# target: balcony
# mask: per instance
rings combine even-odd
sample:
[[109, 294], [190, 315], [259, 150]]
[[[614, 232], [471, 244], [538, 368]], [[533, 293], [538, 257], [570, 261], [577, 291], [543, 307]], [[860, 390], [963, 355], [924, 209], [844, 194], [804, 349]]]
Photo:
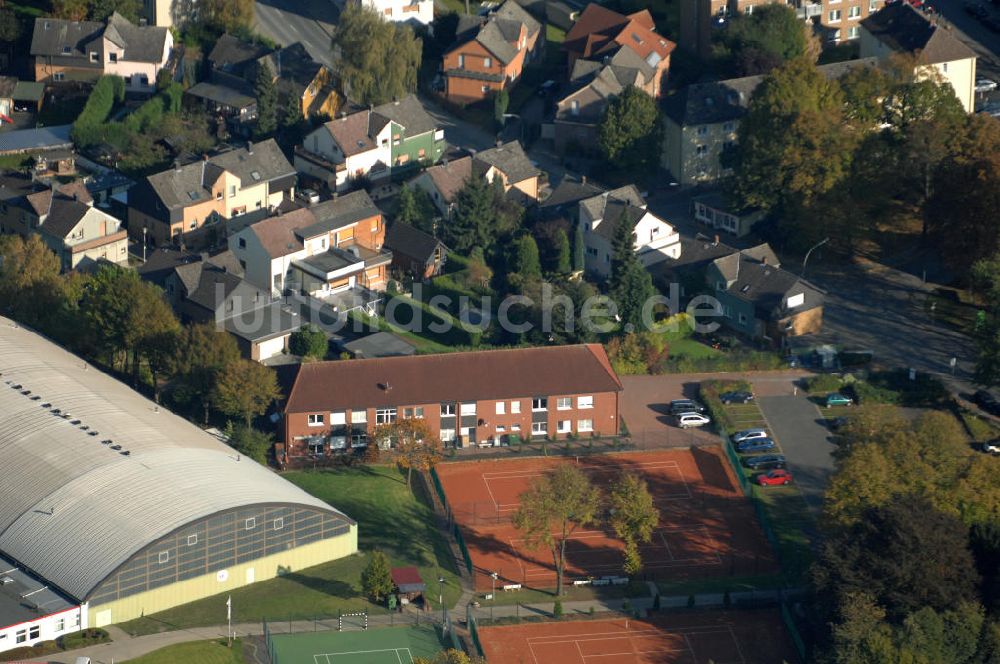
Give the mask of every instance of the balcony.
[[796, 5], [796, 13], [799, 18], [803, 20], [808, 20], [822, 15], [823, 7], [822, 3], [816, 2], [798, 2]]

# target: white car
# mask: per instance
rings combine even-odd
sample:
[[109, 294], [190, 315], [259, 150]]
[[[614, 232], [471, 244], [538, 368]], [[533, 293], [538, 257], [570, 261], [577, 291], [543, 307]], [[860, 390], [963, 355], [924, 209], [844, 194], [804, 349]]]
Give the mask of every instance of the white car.
[[997, 82], [986, 78], [977, 78], [975, 82], [975, 93], [987, 93], [996, 90], [998, 86]]
[[765, 439], [769, 437], [768, 432], [764, 429], [750, 429], [744, 430], [732, 434], [731, 439], [733, 443], [737, 444], [744, 441], [751, 440]]
[[703, 426], [711, 422], [710, 418], [699, 413], [691, 412], [686, 412], [677, 416], [677, 423], [679, 427], [684, 428], [698, 427]]
[[1000, 439], [996, 439], [982, 444], [982, 451], [989, 454], [996, 455], [1000, 455]]

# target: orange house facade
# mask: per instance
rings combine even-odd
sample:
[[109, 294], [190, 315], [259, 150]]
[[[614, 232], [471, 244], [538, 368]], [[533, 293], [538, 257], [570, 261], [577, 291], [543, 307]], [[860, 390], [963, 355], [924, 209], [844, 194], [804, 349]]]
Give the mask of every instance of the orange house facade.
[[501, 445], [515, 439], [614, 436], [620, 431], [620, 401], [622, 386], [600, 344], [526, 348], [300, 364], [285, 410], [283, 445], [279, 445], [278, 461], [289, 464], [332, 455], [377, 443], [384, 447], [387, 441], [369, 441], [376, 427], [403, 419], [424, 419], [432, 434], [445, 444], [459, 447]]

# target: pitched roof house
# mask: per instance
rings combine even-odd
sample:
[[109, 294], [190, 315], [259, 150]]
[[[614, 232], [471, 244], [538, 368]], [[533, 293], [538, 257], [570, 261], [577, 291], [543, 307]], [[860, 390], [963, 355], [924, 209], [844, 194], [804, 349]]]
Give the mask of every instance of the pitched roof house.
[[352, 180], [362, 177], [375, 181], [383, 180], [393, 174], [436, 162], [445, 149], [444, 133], [416, 96], [411, 94], [402, 99], [369, 109], [358, 110], [325, 123], [305, 136], [302, 146], [296, 148], [294, 157], [295, 165], [298, 171], [325, 182], [331, 190], [343, 191], [349, 188]]
[[734, 252], [715, 259], [706, 267], [705, 280], [719, 302], [721, 321], [726, 327], [755, 339], [765, 339], [778, 346], [783, 346], [788, 337], [819, 332], [822, 324], [823, 292], [794, 273], [781, 268], [779, 260], [768, 244], [762, 244], [755, 247]]
[[83, 183], [78, 181], [49, 188], [37, 185], [25, 177], [9, 176], [2, 181], [2, 194], [0, 198], [0, 232], [19, 234], [25, 236], [37, 234], [60, 259], [62, 269], [66, 271], [88, 266], [100, 261], [124, 264], [128, 261], [126, 232], [120, 220], [94, 207], [92, 198]]
[[657, 217], [647, 210], [647, 205], [641, 194], [633, 184], [580, 200], [577, 223], [583, 227], [585, 247], [585, 271], [605, 280], [611, 273], [614, 239], [622, 219], [626, 217], [632, 221], [635, 238], [635, 251], [640, 261], [647, 267], [670, 258], [677, 259], [680, 255], [681, 248], [679, 234], [670, 224]]
[[396, 270], [419, 279], [428, 279], [439, 274], [446, 261], [447, 247], [434, 236], [410, 225], [397, 220], [390, 224], [386, 233], [385, 246], [393, 254], [392, 267]]
[[905, 1], [886, 6], [862, 21], [860, 52], [861, 57], [876, 57], [883, 60], [894, 54], [902, 54], [915, 59], [915, 70], [918, 75], [939, 77], [951, 84], [959, 100], [967, 112], [973, 112], [975, 100], [976, 56], [975, 52], [950, 31], [943, 28]]
[[272, 138], [260, 143], [222, 153], [146, 177], [128, 192], [129, 210], [129, 229], [134, 239], [141, 239], [146, 228], [148, 239], [159, 245], [170, 242], [192, 244], [204, 239], [197, 231], [206, 225], [258, 210], [275, 207], [285, 200], [293, 200], [296, 173]]
[[433, 433], [445, 443], [463, 445], [505, 440], [510, 436], [618, 435], [619, 429], [621, 384], [600, 344], [543, 347], [310, 363], [299, 367], [284, 410], [285, 451], [290, 456], [321, 453], [365, 443], [375, 426], [406, 417], [423, 417]]
[[124, 77], [128, 91], [153, 92], [159, 71], [167, 67], [173, 51], [173, 36], [166, 27], [136, 26], [116, 12], [104, 23], [84, 21], [73, 21], [51, 18], [38, 18], [35, 22], [30, 53], [34, 58], [35, 81], [94, 80], [103, 74], [113, 74]]
[[455, 44], [443, 56], [442, 70], [444, 74], [446, 96], [452, 103], [467, 104], [482, 100], [511, 85], [521, 76], [525, 65], [538, 57], [545, 40], [540, 38], [542, 25], [514, 0], [507, 0], [500, 7], [483, 18], [478, 16], [463, 16], [460, 20]]
[[381, 212], [363, 189], [308, 208], [301, 208], [256, 222], [229, 236], [229, 246], [244, 267], [249, 282], [275, 296], [285, 293], [298, 293], [323, 300], [339, 311], [365, 306], [370, 308], [381, 298], [375, 294], [384, 290], [392, 254], [384, 249], [385, 227]]
[[566, 36], [563, 47], [568, 56], [568, 65], [571, 72], [577, 59], [599, 59], [611, 55], [624, 46], [631, 48], [639, 57], [650, 65], [657, 68], [662, 75], [669, 67], [669, 58], [676, 45], [668, 39], [657, 34], [652, 15], [645, 9], [629, 15], [623, 15], [592, 2], [587, 6]]
[[274, 75], [274, 81], [281, 103], [285, 105], [293, 103], [298, 103], [304, 119], [316, 115], [334, 116], [344, 100], [338, 91], [340, 84], [330, 68], [313, 60], [301, 42], [296, 42], [288, 46], [266, 54], [257, 59], [258, 64], [266, 62], [270, 67]]
[[370, 8], [376, 11], [386, 20], [394, 22], [409, 23], [415, 26], [430, 26], [434, 19], [434, 0], [348, 0], [353, 4]]

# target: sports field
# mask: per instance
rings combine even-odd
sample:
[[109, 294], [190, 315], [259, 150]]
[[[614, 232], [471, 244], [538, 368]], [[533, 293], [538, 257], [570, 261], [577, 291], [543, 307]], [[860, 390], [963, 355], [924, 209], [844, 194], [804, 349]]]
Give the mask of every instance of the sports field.
[[442, 644], [434, 627], [429, 625], [417, 627], [395, 627], [343, 632], [334, 631], [271, 635], [270, 644], [273, 664], [410, 664], [417, 657], [432, 657], [447, 646]]
[[[711, 576], [766, 574], [779, 569], [749, 503], [742, 495], [719, 447], [713, 447], [561, 458], [535, 458], [519, 460], [494, 460], [441, 464], [437, 469], [453, 518], [459, 526], [474, 566], [476, 589], [485, 590], [492, 588], [491, 572], [498, 573], [497, 590], [516, 584], [538, 588], [555, 586], [555, 570], [550, 552], [529, 545], [510, 520], [519, 507], [519, 497], [534, 479], [562, 463], [576, 463], [600, 485], [607, 486], [624, 470], [644, 477], [662, 516], [651, 542], [640, 547], [645, 571], [662, 581]], [[605, 528], [593, 527], [575, 532], [567, 546], [567, 580], [572, 581], [620, 574], [623, 544]]]
[[774, 664], [798, 662], [798, 658], [777, 609], [745, 611], [694, 611], [686, 613], [657, 615], [653, 618], [640, 620], [623, 619], [567, 621], [480, 628], [479, 635], [487, 661], [508, 664], [542, 664], [552, 662], [562, 664], [709, 664]]

